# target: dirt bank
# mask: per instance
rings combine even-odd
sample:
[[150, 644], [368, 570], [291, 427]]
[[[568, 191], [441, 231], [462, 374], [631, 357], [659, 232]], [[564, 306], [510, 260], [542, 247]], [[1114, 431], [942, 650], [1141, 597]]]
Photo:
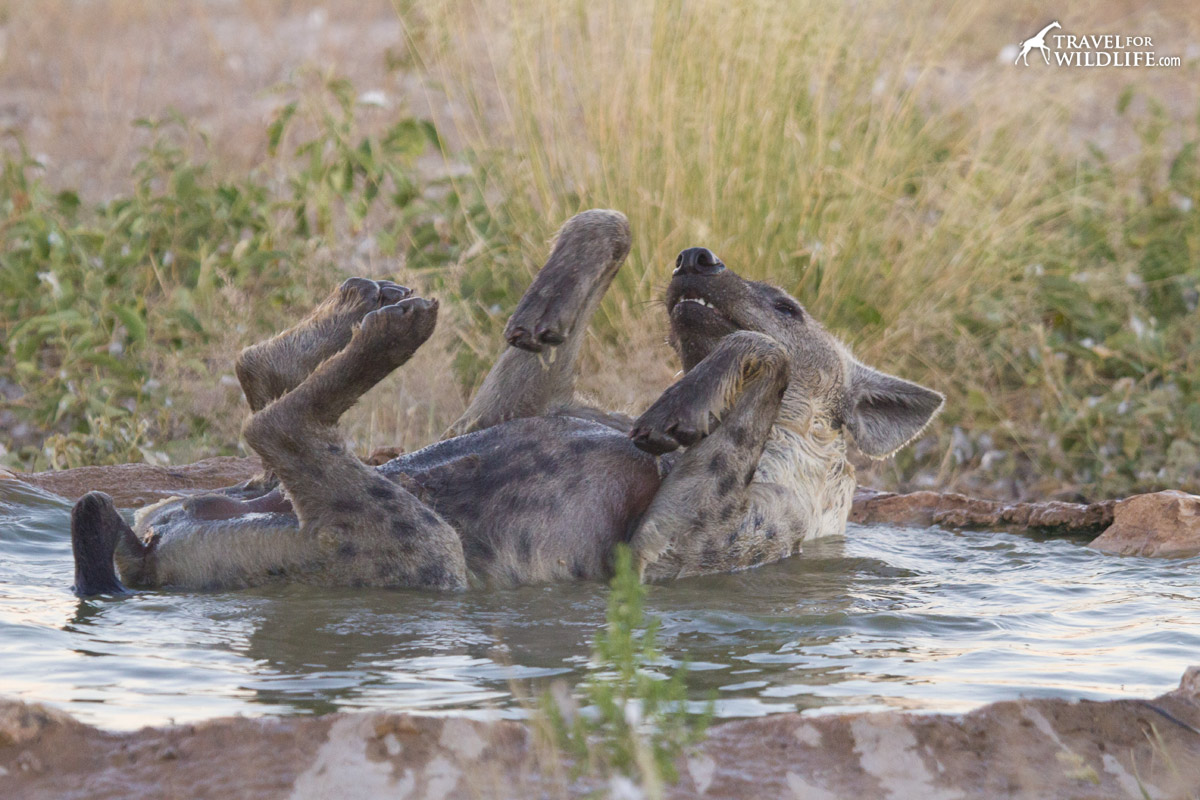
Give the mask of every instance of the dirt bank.
[[[883, 798], [933, 800], [956, 798], [1194, 798], [1200, 779], [1200, 668], [1192, 667], [1177, 690], [1155, 699], [1099, 702], [1034, 699], [996, 703], [962, 716], [917, 715], [894, 712], [811, 717], [790, 713], [717, 725], [704, 745], [680, 763], [681, 782], [668, 793], [674, 797], [743, 798]], [[83, 725], [61, 712], [13, 701], [0, 701], [0, 795], [11, 800], [42, 798], [312, 798], [459, 798], [580, 795], [596, 786], [564, 782], [558, 757], [545, 754], [526, 724], [380, 713], [270, 719], [225, 718], [194, 725], [113, 734]]]

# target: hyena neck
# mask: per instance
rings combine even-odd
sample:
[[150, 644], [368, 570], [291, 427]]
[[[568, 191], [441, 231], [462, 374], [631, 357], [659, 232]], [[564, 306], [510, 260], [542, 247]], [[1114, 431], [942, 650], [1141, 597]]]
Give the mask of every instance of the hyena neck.
[[846, 457], [846, 442], [842, 433], [823, 423], [810, 421], [803, 425], [792, 422], [780, 422], [773, 427], [759, 462], [755, 480], [784, 487], [795, 502], [805, 520], [806, 539], [844, 534], [855, 487], [855, 470]]

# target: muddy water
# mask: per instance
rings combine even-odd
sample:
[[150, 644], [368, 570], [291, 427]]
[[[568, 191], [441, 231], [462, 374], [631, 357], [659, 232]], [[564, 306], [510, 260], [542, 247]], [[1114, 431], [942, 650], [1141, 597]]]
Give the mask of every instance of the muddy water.
[[[650, 588], [649, 610], [662, 618], [664, 650], [671, 659], [690, 662], [692, 692], [698, 701], [715, 694], [718, 716], [737, 717], [803, 709], [830, 711], [887, 707], [959, 712], [998, 699], [1046, 695], [1095, 698], [1154, 695], [1174, 687], [1187, 664], [1200, 662], [1200, 559], [1173, 562], [1099, 555], [1074, 542], [1005, 534], [852, 526], [847, 538], [811, 544], [803, 557], [738, 575], [689, 580]], [[124, 728], [232, 714], [311, 714], [343, 709], [524, 712], [520, 697], [555, 678], [576, 682], [586, 673], [590, 639], [604, 618], [605, 587], [595, 584], [548, 586], [444, 596], [398, 591], [334, 591], [289, 587], [218, 593], [145, 592], [122, 600], [79, 601], [73, 595], [67, 504], [56, 498], [0, 480], [0, 694], [55, 705], [104, 728]]]

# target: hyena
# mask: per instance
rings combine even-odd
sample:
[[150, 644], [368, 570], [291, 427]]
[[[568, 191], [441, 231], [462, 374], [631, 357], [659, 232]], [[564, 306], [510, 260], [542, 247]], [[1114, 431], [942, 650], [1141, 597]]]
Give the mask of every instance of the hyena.
[[350, 278], [298, 325], [241, 353], [235, 368], [251, 410], [242, 433], [267, 469], [258, 479], [215, 493], [167, 500], [141, 511], [131, 529], [105, 494], [91, 493], [78, 501], [71, 516], [77, 592], [86, 595], [140, 587], [233, 588], [283, 581], [336, 586], [414, 587], [444, 590], [606, 577], [616, 545], [626, 543], [644, 580], [657, 580], [745, 569], [794, 555], [806, 539], [844, 533], [855, 482], [847, 444], [870, 457], [885, 458], [919, 435], [943, 404], [942, 394], [862, 365], [785, 290], [739, 277], [708, 249], [696, 246], [679, 253], [665, 299], [672, 345], [683, 365], [682, 376], [636, 419], [575, 404], [576, 365], [587, 325], [631, 247], [630, 227], [621, 213], [594, 209], [575, 216], [560, 229], [550, 255], [508, 322], [504, 349], [467, 410], [441, 441], [373, 468], [349, 451], [338, 428], [339, 419], [367, 390], [408, 360], [434, 330], [439, 304], [392, 282]]

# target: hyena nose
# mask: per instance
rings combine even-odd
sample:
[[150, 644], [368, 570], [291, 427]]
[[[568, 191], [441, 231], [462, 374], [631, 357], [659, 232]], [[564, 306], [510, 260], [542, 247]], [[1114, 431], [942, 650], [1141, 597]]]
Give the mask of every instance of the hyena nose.
[[718, 257], [706, 248], [698, 247], [692, 247], [684, 250], [677, 256], [675, 274], [713, 275], [725, 269], [724, 265]]

